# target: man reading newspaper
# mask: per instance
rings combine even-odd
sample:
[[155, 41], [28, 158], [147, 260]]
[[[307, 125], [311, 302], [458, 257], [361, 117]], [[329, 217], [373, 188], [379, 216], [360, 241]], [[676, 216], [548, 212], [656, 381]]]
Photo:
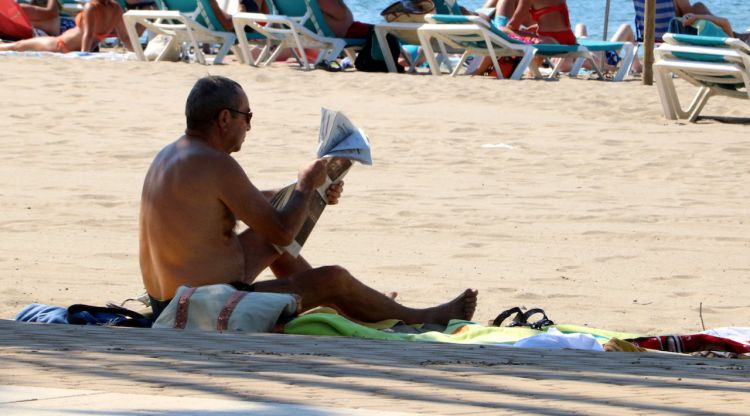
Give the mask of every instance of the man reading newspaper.
[[[318, 150], [317, 154], [318, 158], [327, 158], [325, 183], [313, 195], [305, 222], [291, 244], [277, 249], [283, 250], [296, 257], [299, 253], [302, 246], [311, 232], [320, 215], [327, 204], [327, 191], [333, 185], [339, 183], [352, 165], [352, 161], [357, 161], [368, 165], [372, 164], [369, 141], [363, 131], [356, 128], [343, 114], [323, 108], [322, 111]], [[276, 193], [270, 202], [276, 209], [283, 209], [297, 187], [296, 181]]]
[[[326, 187], [329, 166], [337, 159], [319, 158], [300, 170], [296, 184], [281, 209], [275, 207], [269, 202], [279, 191], [260, 191], [252, 183], [242, 168], [230, 154], [240, 150], [250, 126], [253, 114], [246, 95], [238, 83], [220, 76], [208, 76], [197, 81], [188, 97], [185, 110], [187, 126], [185, 134], [158, 153], [148, 171], [143, 186], [140, 217], [140, 262], [143, 280], [156, 315], [167, 305], [180, 285], [198, 286], [222, 283], [234, 284], [244, 290], [264, 292], [291, 293], [301, 296], [303, 309], [329, 305], [350, 318], [362, 321], [375, 321], [394, 318], [410, 323], [446, 323], [451, 319], [471, 319], [476, 306], [477, 291], [468, 289], [451, 301], [431, 308], [418, 309], [403, 307], [393, 299], [363, 284], [340, 266], [313, 267], [302, 257], [276, 248], [290, 246], [310, 216], [311, 204], [320, 187], [324, 187], [325, 203], [336, 204], [343, 190], [343, 182], [334, 182]], [[335, 114], [328, 121], [324, 115], [321, 137], [336, 137], [335, 129], [355, 130]], [[258, 275], [269, 266], [277, 279], [255, 282]], [[250, 227], [241, 233], [234, 232], [238, 220]], [[360, 155], [370, 149], [341, 148]]]

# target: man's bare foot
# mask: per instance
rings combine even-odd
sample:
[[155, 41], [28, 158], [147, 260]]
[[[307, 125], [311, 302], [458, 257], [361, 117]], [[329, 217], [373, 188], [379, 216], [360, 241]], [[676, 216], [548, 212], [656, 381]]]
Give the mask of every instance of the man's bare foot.
[[453, 300], [444, 304], [426, 310], [425, 323], [431, 323], [446, 324], [452, 319], [471, 320], [476, 309], [478, 291], [473, 289], [466, 289], [463, 293]]

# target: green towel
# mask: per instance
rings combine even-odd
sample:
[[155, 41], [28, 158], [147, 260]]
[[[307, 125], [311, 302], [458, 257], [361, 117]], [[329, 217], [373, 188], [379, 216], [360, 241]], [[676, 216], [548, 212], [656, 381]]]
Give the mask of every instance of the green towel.
[[[345, 336], [379, 340], [393, 340], [454, 343], [477, 344], [513, 344], [522, 339], [539, 334], [543, 332], [526, 327], [487, 327], [472, 322], [459, 320], [452, 320], [443, 332], [434, 331], [416, 334], [412, 334], [389, 332], [375, 329], [355, 323], [339, 315], [324, 313], [313, 313], [298, 317], [287, 324], [284, 329], [284, 333], [302, 335], [335, 336]], [[555, 325], [554, 327], [564, 333], [585, 333], [594, 336], [599, 342], [603, 344], [613, 337], [624, 339], [635, 338], [641, 335], [636, 334], [617, 332], [572, 325]]]

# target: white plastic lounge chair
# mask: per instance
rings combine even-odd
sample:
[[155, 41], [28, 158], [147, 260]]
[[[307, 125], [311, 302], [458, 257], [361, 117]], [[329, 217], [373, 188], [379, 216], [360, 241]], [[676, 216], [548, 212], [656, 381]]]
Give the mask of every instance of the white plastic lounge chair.
[[[595, 41], [580, 39], [578, 45], [542, 44], [526, 44], [510, 37], [504, 32], [496, 28], [478, 16], [461, 16], [429, 15], [425, 18], [431, 23], [418, 28], [421, 43], [426, 53], [433, 75], [439, 75], [441, 71], [434, 58], [430, 42], [433, 38], [452, 46], [466, 50], [452, 75], [456, 75], [465, 59], [472, 54], [490, 56], [500, 79], [501, 75], [495, 58], [499, 56], [524, 56], [510, 79], [520, 79], [524, 71], [528, 68], [534, 77], [538, 78], [542, 76], [532, 62], [533, 54], [528, 52], [533, 48], [535, 55], [564, 58], [576, 58], [570, 76], [576, 76], [587, 59], [602, 80], [604, 77], [591, 52], [597, 52], [611, 50], [620, 52], [621, 60], [619, 69], [613, 80], [620, 81], [628, 74], [635, 54], [634, 44], [626, 42]], [[555, 67], [549, 77], [554, 78], [559, 72], [562, 59]]]
[[[285, 49], [291, 49], [299, 61], [303, 69], [314, 69], [316, 64], [325, 61], [331, 61], [335, 59], [344, 51], [354, 61], [354, 51], [364, 45], [364, 39], [337, 38], [326, 23], [316, 0], [266, 0], [273, 14], [249, 13], [239, 13], [232, 18], [237, 35], [247, 26], [266, 37], [271, 43], [268, 48], [264, 48], [259, 58], [255, 61], [255, 65], [269, 65], [275, 60], [279, 53]], [[247, 63], [251, 63], [249, 45], [240, 37], [239, 45]], [[305, 48], [320, 50], [314, 63], [309, 62], [305, 53]]]
[[[166, 10], [131, 10], [122, 15], [130, 39], [137, 39], [136, 24], [142, 25], [155, 34], [163, 34], [171, 37], [171, 41], [180, 45], [186, 42], [193, 48], [197, 61], [202, 64], [206, 64], [206, 59], [200, 48], [200, 43], [220, 44], [221, 46], [213, 61], [214, 64], [220, 64], [234, 43], [236, 38], [234, 33], [225, 31], [220, 24], [207, 0], [160, 0]], [[146, 60], [140, 44], [136, 40], [133, 44], [134, 52], [139, 60]]]
[[417, 30], [421, 45], [425, 52], [432, 74], [437, 75], [441, 74], [440, 66], [436, 59], [432, 44], [433, 39], [437, 40], [439, 44], [446, 44], [454, 48], [465, 50], [450, 76], [456, 76], [469, 55], [489, 56], [493, 63], [498, 78], [503, 78], [502, 72], [497, 62], [497, 57], [508, 56], [518, 56], [523, 58], [509, 79], [520, 80], [525, 71], [530, 68], [535, 76], [540, 76], [539, 72], [532, 64], [537, 50], [530, 45], [512, 42], [494, 32], [488, 23], [478, 16], [428, 15], [426, 18], [428, 23], [422, 26]]
[[[663, 38], [665, 42], [654, 51], [658, 60], [654, 65], [654, 72], [665, 118], [672, 120], [685, 119], [694, 122], [710, 98], [716, 95], [721, 95], [750, 100], [750, 46], [739, 39], [730, 38], [673, 34], [667, 33]], [[690, 105], [685, 110], [681, 105], [674, 84], [674, 74], [699, 88]]]
[[[393, 22], [389, 23], [380, 23], [376, 24], [374, 29], [376, 37], [382, 51], [388, 51], [388, 46], [386, 36], [390, 34], [394, 35], [403, 44], [419, 44], [417, 30], [421, 26], [426, 23], [412, 23]], [[460, 6], [456, 0], [433, 0], [435, 7], [435, 14], [446, 15], [461, 15], [462, 13]], [[397, 72], [397, 68], [392, 56], [388, 53], [384, 53], [384, 59], [389, 72], [393, 73]], [[411, 55], [402, 49], [402, 55], [406, 58], [410, 65], [410, 72], [415, 72], [416, 68], [411, 59]], [[443, 44], [439, 44], [442, 56], [447, 56], [447, 52]], [[420, 58], [419, 54], [414, 61], [418, 62]], [[420, 50], [420, 55], [424, 53], [424, 50]]]

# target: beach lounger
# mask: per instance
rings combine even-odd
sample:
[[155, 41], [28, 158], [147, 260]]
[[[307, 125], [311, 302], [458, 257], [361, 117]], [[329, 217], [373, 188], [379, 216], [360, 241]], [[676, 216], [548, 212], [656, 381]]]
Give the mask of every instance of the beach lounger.
[[[206, 60], [201, 48], [201, 44], [205, 43], [221, 45], [213, 61], [214, 64], [220, 64], [233, 45], [236, 38], [234, 33], [225, 31], [220, 24], [207, 0], [159, 0], [161, 10], [130, 10], [122, 16], [130, 39], [138, 39], [136, 25], [140, 24], [150, 31], [155, 34], [163, 34], [171, 37], [171, 42], [181, 45], [185, 43], [192, 47], [197, 61], [202, 64], [206, 64]], [[133, 48], [138, 60], [146, 60], [143, 50], [139, 42], [133, 42]]]
[[[510, 37], [504, 32], [496, 28], [478, 16], [427, 15], [426, 19], [430, 23], [418, 28], [421, 43], [426, 52], [432, 73], [439, 76], [441, 72], [430, 46], [432, 38], [451, 46], [465, 50], [459, 64], [451, 74], [455, 76], [468, 56], [473, 54], [491, 57], [499, 78], [503, 77], [496, 62], [496, 57], [505, 56], [519, 56], [523, 58], [510, 78], [518, 80], [527, 68], [538, 79], [541, 75], [533, 63], [534, 54], [541, 56], [577, 59], [569, 75], [576, 76], [587, 59], [602, 80], [604, 77], [593, 56], [593, 52], [610, 51], [619, 51], [621, 57], [620, 68], [612, 80], [621, 81], [628, 73], [634, 57], [635, 49], [632, 43], [622, 42], [595, 41], [580, 39], [578, 45], [542, 44], [526, 44]], [[553, 79], [559, 72], [561, 61], [555, 67], [549, 77]]]
[[538, 50], [530, 45], [512, 42], [492, 29], [489, 23], [477, 16], [429, 15], [425, 18], [429, 22], [417, 29], [420, 42], [433, 75], [441, 75], [441, 70], [433, 48], [433, 40], [437, 40], [440, 45], [444, 44], [464, 51], [458, 63], [452, 71], [451, 76], [457, 75], [463, 64], [470, 55], [490, 56], [499, 79], [503, 77], [497, 61], [497, 57], [510, 56], [521, 56], [521, 60], [509, 79], [520, 80], [527, 68], [531, 70], [536, 76], [540, 76], [539, 72], [533, 65], [533, 59]]
[[[686, 119], [693, 123], [712, 96], [719, 95], [743, 99], [750, 99], [750, 46], [741, 40], [733, 38], [672, 34], [664, 34], [664, 43], [654, 51], [658, 61], [654, 64], [654, 72], [664, 114], [667, 119], [673, 120]], [[688, 108], [682, 108], [674, 83], [674, 76], [678, 76], [694, 86], [699, 88]]]
[[[299, 61], [302, 69], [314, 69], [317, 63], [333, 61], [344, 51], [353, 62], [355, 57], [354, 51], [364, 45], [365, 39], [353, 39], [336, 37], [325, 21], [316, 0], [266, 0], [272, 14], [252, 13], [239, 13], [232, 18], [237, 35], [247, 26], [266, 37], [270, 42], [269, 46], [263, 50], [253, 64], [260, 65], [270, 65], [284, 49], [290, 49]], [[251, 63], [249, 44], [240, 38], [239, 45], [247, 63]], [[314, 49], [319, 51], [314, 63], [309, 63], [304, 49]]]
[[[419, 45], [420, 43], [418, 38], [417, 29], [426, 23], [389, 22], [391, 23], [377, 23], [374, 28], [376, 37], [380, 46], [381, 50], [388, 50], [386, 36], [390, 34], [396, 37], [402, 45]], [[462, 15], [462, 11], [460, 6], [456, 0], [434, 0], [435, 10], [434, 14], [447, 15]], [[414, 60], [411, 59], [411, 55], [402, 48], [402, 56], [410, 63], [410, 73], [416, 70], [414, 63], [419, 61], [420, 56], [425, 52], [422, 48]], [[393, 73], [397, 72], [397, 68], [392, 56], [388, 54], [383, 54], [388, 71]], [[447, 57], [447, 52], [442, 42], [439, 46], [442, 56]]]

